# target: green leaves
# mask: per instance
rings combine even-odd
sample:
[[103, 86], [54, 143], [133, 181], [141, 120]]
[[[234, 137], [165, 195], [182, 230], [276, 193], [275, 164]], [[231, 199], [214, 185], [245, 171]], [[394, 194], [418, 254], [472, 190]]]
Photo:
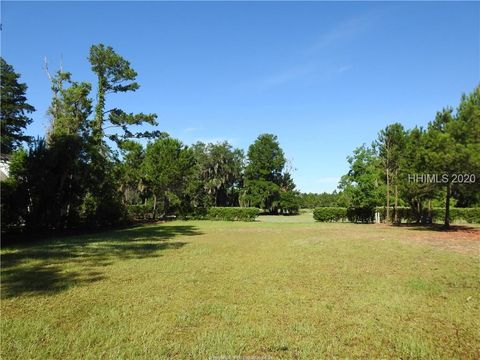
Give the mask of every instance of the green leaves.
[[[129, 62], [115, 52], [112, 47], [100, 44], [91, 46], [88, 60], [90, 61], [92, 69], [97, 76], [98, 85], [97, 102], [95, 109], [95, 118], [93, 122], [93, 137], [96, 142], [100, 143], [105, 134], [105, 129], [115, 127], [123, 130], [123, 134], [110, 134], [106, 136], [114, 141], [120, 141], [123, 139], [145, 137], [154, 137], [159, 135], [159, 132], [153, 132], [134, 133], [129, 130], [129, 126], [136, 125], [149, 124], [155, 126], [159, 124], [156, 121], [157, 115], [140, 113], [139, 114], [127, 113], [120, 109], [115, 108], [105, 112], [106, 102], [106, 94], [122, 92], [135, 91], [141, 86], [135, 81], [137, 74], [131, 67]], [[109, 117], [105, 120], [104, 115], [109, 112]], [[110, 124], [105, 125], [106, 121]]]
[[[248, 164], [245, 170], [245, 187], [242, 191], [242, 202], [250, 206], [256, 206], [274, 213], [283, 205], [286, 211], [297, 211], [295, 195], [292, 193], [295, 187], [291, 176], [288, 172], [284, 172], [286, 161], [283, 150], [280, 147], [277, 136], [270, 134], [261, 134], [249, 148], [248, 153]], [[289, 193], [287, 196], [285, 192]]]
[[101, 44], [91, 46], [88, 59], [91, 64], [92, 69], [104, 83], [104, 91], [113, 93], [120, 92], [134, 91], [139, 88], [139, 84], [133, 81], [136, 79], [137, 73], [130, 67], [130, 63], [115, 52], [112, 47]]
[[1, 154], [9, 154], [17, 148], [24, 141], [30, 141], [31, 137], [24, 135], [23, 130], [33, 121], [27, 114], [34, 112], [35, 108], [31, 105], [27, 103], [26, 95], [27, 85], [19, 82], [20, 74], [16, 73], [11, 65], [7, 64], [5, 60], [0, 57], [0, 68], [1, 100], [0, 114], [1, 134]]

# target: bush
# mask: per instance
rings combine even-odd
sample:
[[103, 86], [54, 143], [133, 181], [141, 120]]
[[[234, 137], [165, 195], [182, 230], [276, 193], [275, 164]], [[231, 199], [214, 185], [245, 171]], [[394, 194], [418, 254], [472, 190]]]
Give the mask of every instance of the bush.
[[144, 205], [146, 204], [137, 204], [135, 205], [127, 205], [127, 211], [129, 219], [142, 221], [151, 219], [152, 217], [152, 207], [150, 204]]
[[238, 221], [254, 221], [259, 214], [260, 214], [260, 210], [258, 208], [250, 207], [211, 207], [208, 211], [208, 218], [212, 220]]
[[349, 207], [347, 210], [347, 217], [349, 221], [356, 223], [360, 222], [365, 223], [369, 223], [374, 221], [375, 215], [375, 208], [373, 207]]
[[347, 217], [347, 209], [340, 207], [318, 207], [320, 208], [315, 208], [313, 212], [313, 216], [316, 221], [325, 222], [333, 222], [344, 221]]
[[[450, 207], [450, 221], [464, 221], [468, 223], [480, 223], [480, 208], [458, 208]], [[436, 208], [429, 209], [425, 208], [421, 211], [420, 218], [429, 217], [433, 223], [440, 223], [444, 221], [445, 213], [445, 208]], [[417, 213], [411, 207], [397, 207], [399, 223], [400, 222], [412, 223], [417, 221]], [[386, 207], [379, 207], [375, 210], [380, 212], [382, 221], [386, 218]], [[393, 222], [394, 216], [394, 209], [390, 208], [390, 221]]]
[[291, 191], [286, 191], [288, 192], [281, 192], [280, 195], [279, 207], [281, 215], [298, 215], [300, 207], [299, 206], [299, 198], [297, 194], [295, 192]]
[[[397, 208], [397, 216], [399, 223], [403, 222], [412, 223], [417, 221], [417, 213], [411, 207], [399, 206]], [[386, 216], [386, 207], [376, 207], [375, 211], [380, 213], [380, 220], [385, 222]], [[395, 209], [392, 207], [390, 207], [390, 212], [389, 216], [390, 218], [390, 222], [394, 223], [393, 222], [395, 218]], [[425, 215], [429, 215], [423, 212], [420, 216]]]
[[[469, 223], [473, 223], [480, 224], [480, 208], [450, 208], [450, 217], [451, 221], [459, 220], [463, 220]], [[444, 215], [444, 209], [442, 209], [443, 211], [443, 217]]]

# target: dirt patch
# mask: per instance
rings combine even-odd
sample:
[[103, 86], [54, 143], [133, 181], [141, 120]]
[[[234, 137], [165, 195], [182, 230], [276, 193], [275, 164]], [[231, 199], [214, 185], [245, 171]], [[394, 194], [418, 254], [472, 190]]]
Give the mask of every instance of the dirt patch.
[[476, 227], [462, 226], [452, 226], [450, 229], [446, 230], [439, 228], [412, 228], [412, 230], [417, 230], [409, 238], [414, 241], [462, 253], [466, 253], [480, 255], [480, 228]]

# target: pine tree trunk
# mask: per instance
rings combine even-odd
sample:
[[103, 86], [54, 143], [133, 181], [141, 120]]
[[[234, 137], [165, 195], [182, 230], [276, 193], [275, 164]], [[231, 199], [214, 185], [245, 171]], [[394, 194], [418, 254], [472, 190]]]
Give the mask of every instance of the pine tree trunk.
[[394, 221], [396, 225], [398, 222], [398, 185], [396, 184], [397, 174], [397, 169], [395, 172], [395, 182], [394, 189], [395, 195], [394, 193], [395, 198], [394, 209]]
[[390, 221], [390, 208], [389, 210], [390, 204], [390, 181], [389, 170], [387, 167], [386, 172], [387, 187], [386, 202], [386, 223], [389, 223]]
[[157, 198], [155, 194], [154, 193], [153, 198], [154, 198], [153, 209], [152, 219], [155, 220], [156, 218], [156, 214], [157, 202]]
[[169, 200], [166, 192], [164, 193], [163, 206], [163, 218], [166, 219], [167, 217], [169, 204]]
[[445, 228], [449, 228], [450, 224], [450, 214], [449, 216], [450, 210], [450, 206], [451, 188], [451, 184], [452, 183], [448, 182], [447, 187], [446, 197], [445, 208], [445, 217], [444, 224]]

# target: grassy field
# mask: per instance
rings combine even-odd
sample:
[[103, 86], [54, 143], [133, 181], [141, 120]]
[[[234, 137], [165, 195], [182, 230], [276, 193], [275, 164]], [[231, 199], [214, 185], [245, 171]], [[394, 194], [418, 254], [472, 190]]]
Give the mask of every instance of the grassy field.
[[52, 239], [23, 246], [9, 246], [2, 249], [1, 355], [3, 359], [168, 359], [234, 359], [236, 355], [255, 355], [259, 359], [388, 358], [397, 359], [478, 359], [480, 339], [479, 229], [449, 233], [406, 227], [389, 227], [378, 225], [330, 224], [313, 223], [308, 213], [297, 217], [263, 217], [256, 223], [235, 223], [200, 221], [174, 222], [82, 236]]

